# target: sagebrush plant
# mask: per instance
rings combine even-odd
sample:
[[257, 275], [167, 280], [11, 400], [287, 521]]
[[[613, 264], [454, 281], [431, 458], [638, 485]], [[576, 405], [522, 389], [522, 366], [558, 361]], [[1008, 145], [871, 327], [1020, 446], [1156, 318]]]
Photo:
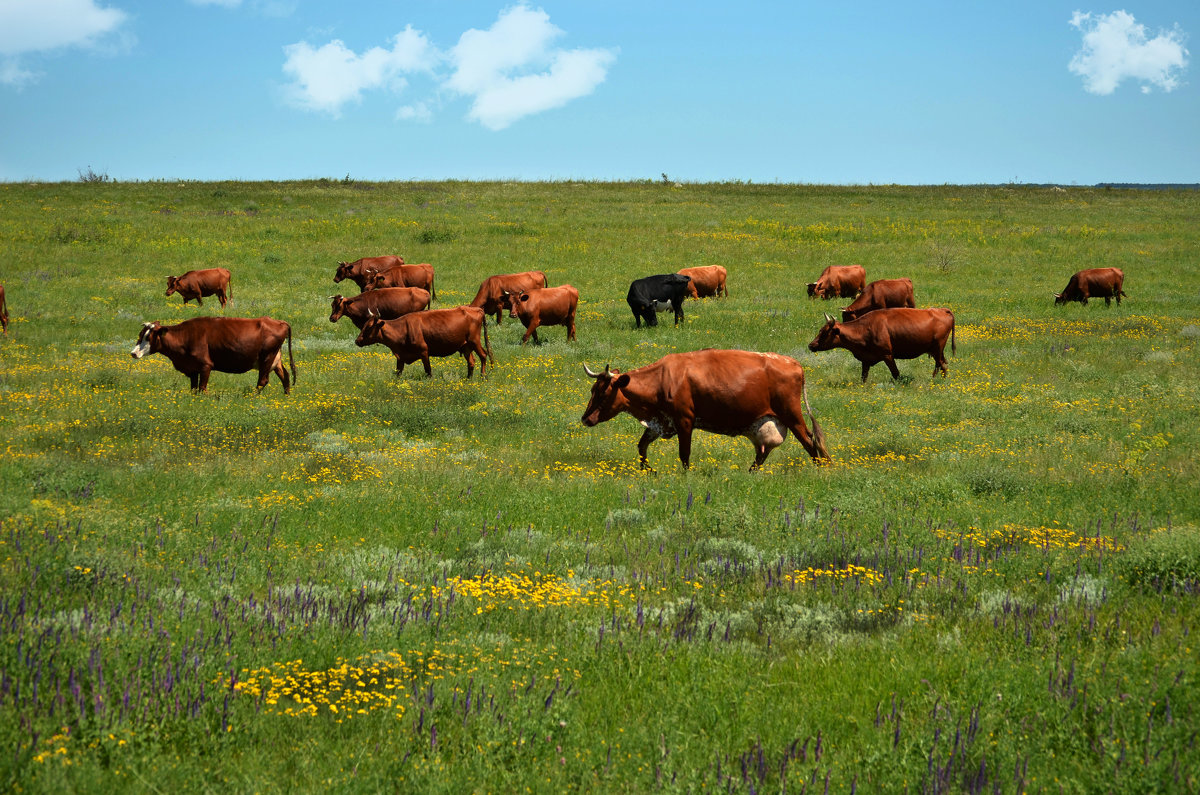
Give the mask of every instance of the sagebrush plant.
[[[0, 723], [0, 777], [10, 790], [634, 791], [1193, 790], [1200, 788], [1195, 732], [1200, 687], [1194, 650], [1199, 374], [1198, 193], [951, 186], [928, 188], [672, 183], [377, 183], [332, 179], [281, 183], [0, 184], [1, 277], [13, 321], [0, 346]], [[628, 369], [703, 346], [775, 351], [800, 360], [833, 460], [817, 468], [792, 438], [753, 475], [748, 441], [697, 433], [689, 472], [680, 469], [674, 439], [651, 445], [648, 472], [636, 467], [640, 425], [625, 415], [589, 430], [579, 422], [591, 385], [582, 365]], [[356, 347], [349, 322], [328, 323], [336, 262], [384, 253], [435, 265], [438, 307], [469, 303], [484, 276], [535, 269], [579, 289], [578, 340], [521, 346], [518, 321], [488, 322], [496, 366], [468, 381], [461, 356], [434, 360], [432, 379], [410, 366], [399, 379], [386, 349]], [[255, 395], [253, 375], [213, 374], [208, 394], [196, 395], [163, 357], [129, 358], [141, 323], [222, 313], [163, 296], [165, 275], [228, 266], [237, 286], [226, 316], [272, 316], [291, 323], [299, 379], [288, 397], [274, 383]], [[828, 264], [864, 264], [869, 279], [912, 277], [918, 305], [953, 309], [958, 344], [947, 378], [930, 379], [931, 360], [901, 361], [899, 382], [877, 367], [866, 384], [847, 352], [810, 353], [806, 346], [837, 302], [808, 301], [804, 287]], [[728, 268], [730, 298], [686, 302], [684, 323], [636, 330], [624, 297], [631, 279], [708, 263]], [[1122, 306], [1053, 307], [1053, 296], [1079, 268], [1112, 265], [1127, 273]]]

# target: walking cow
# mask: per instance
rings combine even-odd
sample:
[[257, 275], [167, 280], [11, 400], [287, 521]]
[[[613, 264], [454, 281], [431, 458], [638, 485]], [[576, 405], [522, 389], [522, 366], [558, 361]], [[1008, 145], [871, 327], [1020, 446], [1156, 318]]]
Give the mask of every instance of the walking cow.
[[185, 305], [191, 300], [196, 300], [198, 305], [202, 306], [202, 297], [216, 294], [222, 308], [226, 306], [227, 300], [232, 300], [231, 275], [230, 270], [223, 268], [206, 269], [189, 271], [178, 277], [168, 276], [166, 295], [168, 297], [177, 292], [182, 296]]
[[[197, 317], [169, 327], [156, 322], [145, 322], [131, 354], [136, 361], [147, 354], [160, 353], [167, 357], [178, 371], [188, 376], [193, 390], [206, 391], [211, 372], [244, 373], [257, 368], [259, 375], [257, 388], [260, 392], [267, 384], [272, 371], [278, 376], [286, 395], [297, 378], [291, 344], [291, 328], [286, 322], [266, 317], [254, 318]], [[288, 345], [291, 381], [282, 362], [282, 347], [285, 339]]]
[[481, 375], [486, 377], [488, 358], [493, 359], [487, 333], [486, 317], [481, 308], [461, 306], [453, 308], [412, 313], [390, 321], [377, 317], [370, 317], [355, 341], [358, 347], [381, 344], [389, 348], [396, 358], [396, 375], [402, 374], [405, 365], [418, 361], [423, 363], [426, 376], [432, 376], [430, 357], [442, 357], [460, 353], [467, 360], [467, 378], [472, 377], [474, 370], [474, 354], [480, 355]]
[[882, 360], [887, 365], [894, 379], [900, 378], [895, 359], [911, 359], [927, 353], [935, 359], [934, 376], [941, 370], [944, 376], [948, 373], [944, 351], [947, 340], [951, 342], [952, 352], [956, 352], [954, 337], [955, 320], [952, 311], [942, 308], [928, 309], [893, 308], [875, 310], [851, 321], [838, 322], [826, 312], [826, 323], [808, 346], [814, 352], [843, 348], [849, 350], [862, 364], [862, 381], [866, 381], [871, 367]]
[[689, 276], [677, 273], [652, 276], [638, 279], [631, 283], [627, 296], [627, 301], [635, 318], [636, 326], [640, 329], [643, 318], [648, 326], [657, 326], [657, 306], [660, 302], [669, 303], [674, 312], [675, 326], [684, 319], [683, 302], [687, 295], [687, 288], [691, 281]]
[[[647, 468], [647, 448], [657, 438], [678, 436], [679, 457], [684, 469], [690, 466], [692, 432], [699, 429], [727, 436], [747, 436], [755, 446], [756, 455], [751, 470], [759, 468], [772, 450], [784, 442], [790, 429], [817, 464], [829, 460], [824, 437], [807, 402], [803, 367], [796, 360], [776, 354], [729, 350], [707, 349], [698, 351], [670, 354], [647, 366], [623, 373], [606, 367], [603, 372], [593, 372], [584, 364], [585, 373], [594, 380], [590, 400], [580, 421], [589, 428], [627, 411], [646, 428], [638, 443], [641, 467]], [[807, 407], [814, 428], [811, 437], [805, 424], [802, 407]]]

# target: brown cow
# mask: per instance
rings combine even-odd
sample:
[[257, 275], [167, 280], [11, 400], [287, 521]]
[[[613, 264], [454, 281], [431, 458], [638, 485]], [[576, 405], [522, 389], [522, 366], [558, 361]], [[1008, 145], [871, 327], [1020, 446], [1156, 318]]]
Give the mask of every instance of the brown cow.
[[729, 297], [726, 285], [727, 271], [723, 266], [714, 265], [683, 268], [676, 272], [690, 277], [690, 281], [687, 287], [688, 294], [694, 298], [713, 296], [720, 296]]
[[890, 308], [875, 310], [851, 321], [839, 323], [826, 312], [826, 323], [808, 347], [813, 352], [843, 348], [849, 350], [862, 364], [862, 381], [866, 381], [871, 367], [882, 360], [887, 365], [894, 379], [900, 378], [894, 359], [912, 359], [926, 353], [935, 359], [934, 376], [941, 370], [944, 377], [948, 373], [944, 350], [948, 338], [956, 354], [954, 335], [955, 321], [953, 313], [947, 309]]
[[363, 289], [365, 291], [389, 287], [414, 287], [426, 290], [430, 293], [432, 299], [436, 299], [436, 293], [434, 289], [434, 269], [429, 263], [406, 265], [395, 266], [379, 271], [369, 268], [366, 272], [366, 279]]
[[518, 318], [527, 329], [520, 343], [525, 344], [531, 335], [535, 343], [541, 344], [536, 331], [539, 326], [565, 325], [567, 329], [567, 340], [571, 341], [576, 339], [575, 319], [578, 301], [578, 290], [570, 285], [563, 285], [555, 288], [543, 288], [507, 295], [511, 304], [510, 317]]
[[0, 327], [6, 335], [7, 332], [9, 317], [4, 288], [2, 284], [0, 284]]
[[819, 297], [826, 300], [836, 297], [853, 298], [865, 288], [865, 268], [859, 264], [848, 266], [830, 266], [826, 267], [817, 281], [807, 285], [809, 299]]
[[349, 279], [357, 284], [361, 291], [366, 289], [366, 270], [372, 268], [378, 271], [404, 264], [403, 257], [396, 255], [388, 255], [384, 256], [362, 258], [350, 263], [339, 261], [333, 281], [338, 283], [345, 279]]
[[355, 342], [359, 348], [378, 343], [387, 346], [396, 358], [396, 374], [401, 375], [405, 365], [421, 360], [427, 377], [432, 375], [430, 356], [444, 357], [460, 352], [467, 361], [467, 378], [472, 377], [474, 369], [474, 354], [478, 354], [481, 362], [481, 375], [486, 377], [487, 364], [489, 357], [494, 362], [488, 338], [486, 317], [480, 308], [460, 306], [454, 308], [412, 313], [390, 321], [372, 316], [363, 327]]
[[907, 278], [877, 280], [869, 283], [853, 303], [842, 310], [842, 321], [852, 320], [876, 309], [888, 308], [915, 307], [915, 302], [912, 281]]
[[361, 329], [372, 313], [386, 320], [393, 319], [412, 312], [427, 309], [430, 302], [430, 293], [424, 289], [400, 287], [376, 289], [348, 298], [337, 295], [332, 297], [330, 322], [335, 323], [343, 316], [349, 317], [356, 327]]
[[[297, 378], [292, 350], [290, 325], [285, 322], [267, 317], [253, 318], [196, 317], [172, 326], [164, 326], [157, 322], [145, 322], [131, 354], [134, 359], [140, 359], [148, 353], [161, 353], [170, 359], [175, 369], [188, 376], [193, 390], [206, 391], [211, 371], [241, 374], [257, 367], [259, 374], [257, 389], [261, 391], [267, 385], [272, 370], [280, 378], [286, 395]], [[288, 343], [291, 381], [282, 362], [282, 346], [285, 339]]]
[[[586, 374], [595, 380], [588, 405], [580, 421], [589, 428], [627, 411], [646, 428], [638, 444], [641, 467], [647, 468], [647, 446], [656, 439], [678, 435], [679, 457], [684, 469], [690, 467], [691, 437], [695, 428], [728, 436], [747, 436], [755, 446], [756, 456], [750, 470], [757, 469], [791, 429], [814, 461], [821, 464], [829, 458], [821, 430], [807, 402], [803, 367], [795, 360], [778, 354], [729, 350], [707, 349], [698, 351], [670, 354], [647, 366], [624, 373], [607, 368], [600, 374], [584, 366]], [[802, 405], [807, 407], [814, 428], [811, 439], [804, 420]]]
[[497, 325], [501, 325], [502, 311], [512, 309], [506, 294], [517, 294], [538, 288], [548, 287], [548, 279], [543, 271], [530, 271], [519, 273], [488, 276], [482, 283], [470, 306], [482, 308], [487, 315], [495, 315]]
[[232, 296], [230, 270], [223, 268], [206, 269], [189, 271], [179, 277], [167, 276], [167, 289], [165, 295], [169, 296], [176, 292], [183, 296], [183, 304], [187, 304], [189, 300], [196, 300], [198, 305], [202, 306], [202, 296], [217, 295], [222, 308], [226, 307], [227, 300], [231, 300]]
[[1055, 306], [1072, 301], [1079, 301], [1086, 306], [1090, 297], [1104, 298], [1106, 306], [1111, 306], [1111, 299], [1115, 297], [1119, 307], [1123, 296], [1127, 297], [1123, 290], [1124, 273], [1120, 268], [1109, 268], [1087, 269], [1079, 271], [1072, 276], [1067, 286], [1061, 293], [1055, 294]]

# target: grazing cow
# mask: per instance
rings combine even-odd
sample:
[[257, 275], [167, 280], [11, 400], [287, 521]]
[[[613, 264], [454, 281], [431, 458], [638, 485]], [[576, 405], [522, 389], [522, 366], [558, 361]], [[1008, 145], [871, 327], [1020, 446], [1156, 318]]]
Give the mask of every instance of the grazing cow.
[[684, 268], [677, 272], [688, 276], [691, 280], [687, 288], [688, 294], [694, 298], [723, 295], [728, 298], [728, 293], [726, 285], [727, 271], [723, 266], [714, 265]]
[[847, 322], [838, 322], [826, 312], [826, 323], [808, 347], [813, 352], [844, 348], [862, 363], [862, 381], [866, 381], [871, 367], [882, 360], [887, 365], [894, 379], [900, 376], [894, 360], [916, 358], [926, 353], [935, 359], [934, 376], [941, 370], [944, 377], [948, 373], [944, 350], [948, 338], [956, 354], [954, 335], [955, 321], [953, 313], [947, 309], [888, 308], [876, 310]]
[[548, 286], [548, 281], [545, 273], [541, 271], [530, 271], [521, 273], [492, 275], [486, 278], [481, 284], [477, 293], [470, 306], [482, 308], [487, 315], [495, 315], [497, 325], [500, 325], [503, 311], [511, 309], [511, 302], [508, 296]]
[[432, 299], [436, 299], [436, 293], [434, 289], [434, 269], [429, 263], [422, 264], [407, 264], [395, 266], [379, 271], [372, 269], [367, 269], [364, 291], [390, 287], [414, 287], [426, 290], [430, 293]]
[[217, 295], [222, 309], [232, 297], [230, 270], [223, 268], [206, 269], [189, 271], [179, 277], [167, 276], [167, 298], [177, 291], [182, 297], [185, 305], [191, 300], [196, 300], [198, 305], [202, 306], [202, 296]]
[[1063, 304], [1072, 301], [1078, 301], [1087, 306], [1090, 297], [1098, 298], [1103, 297], [1107, 306], [1111, 306], [1111, 299], [1115, 297], [1118, 305], [1120, 305], [1122, 296], [1127, 297], [1123, 290], [1123, 270], [1116, 268], [1083, 269], [1073, 275], [1068, 284], [1061, 293], [1055, 294], [1055, 305]]
[[842, 310], [842, 321], [852, 320], [876, 309], [890, 308], [915, 307], [913, 286], [910, 278], [876, 280], [869, 283], [853, 303]]
[[[134, 359], [140, 359], [148, 353], [161, 353], [170, 359], [175, 369], [188, 376], [193, 390], [206, 391], [211, 371], [241, 374], [257, 367], [259, 374], [257, 389], [261, 391], [267, 385], [272, 370], [280, 378], [286, 395], [297, 378], [291, 343], [291, 330], [288, 323], [267, 317], [253, 318], [196, 317], [172, 326], [164, 326], [157, 322], [145, 322], [131, 354]], [[282, 362], [282, 346], [285, 339], [288, 345], [291, 381]]]
[[525, 344], [531, 335], [535, 343], [540, 344], [536, 329], [541, 326], [566, 325], [568, 342], [576, 339], [575, 319], [578, 301], [578, 290], [570, 285], [563, 285], [555, 288], [543, 288], [507, 295], [511, 304], [510, 316], [519, 319], [526, 329], [520, 344]]
[[728, 350], [706, 349], [698, 351], [670, 354], [652, 364], [624, 373], [607, 368], [599, 374], [584, 366], [586, 374], [595, 380], [587, 407], [580, 421], [589, 428], [627, 411], [646, 428], [638, 443], [641, 468], [647, 468], [647, 449], [652, 440], [678, 435], [679, 457], [684, 469], [690, 467], [691, 437], [695, 428], [728, 436], [747, 436], [755, 446], [756, 456], [750, 470], [758, 469], [772, 450], [784, 442], [790, 429], [816, 463], [822, 463], [829, 458], [822, 432], [808, 406], [814, 430], [811, 438], [804, 420], [802, 406], [808, 407], [803, 367], [795, 360], [778, 354]]
[[819, 297], [826, 300], [836, 297], [853, 298], [865, 288], [865, 268], [859, 264], [849, 266], [830, 266], [826, 267], [817, 281], [807, 284], [808, 298], [815, 298]]
[[459, 352], [466, 358], [468, 379], [474, 374], [474, 354], [480, 355], [481, 375], [486, 376], [488, 358], [494, 362], [487, 333], [486, 317], [479, 307], [460, 306], [454, 308], [412, 313], [390, 321], [377, 317], [370, 317], [354, 343], [360, 347], [376, 344], [386, 345], [396, 357], [396, 375], [401, 375], [405, 365], [421, 360], [427, 377], [432, 375], [430, 356], [445, 357]]
[[349, 317], [356, 327], [361, 329], [371, 314], [377, 315], [386, 320], [394, 319], [411, 312], [427, 309], [431, 300], [429, 292], [423, 289], [400, 287], [376, 289], [348, 298], [337, 295], [332, 297], [330, 322], [335, 323], [343, 316]]
[[339, 262], [333, 279], [336, 284], [345, 279], [349, 279], [357, 284], [361, 290], [366, 290], [367, 270], [372, 268], [378, 271], [404, 264], [404, 259], [396, 255], [385, 255], [387, 256], [361, 258], [351, 263]]
[[645, 277], [632, 282], [627, 295], [627, 302], [634, 314], [636, 325], [640, 329], [643, 318], [648, 326], [657, 326], [656, 310], [658, 302], [669, 302], [674, 314], [675, 326], [684, 319], [683, 304], [691, 279], [686, 275], [676, 273]]
[[0, 327], [6, 335], [9, 321], [9, 317], [4, 288], [2, 284], [0, 284]]

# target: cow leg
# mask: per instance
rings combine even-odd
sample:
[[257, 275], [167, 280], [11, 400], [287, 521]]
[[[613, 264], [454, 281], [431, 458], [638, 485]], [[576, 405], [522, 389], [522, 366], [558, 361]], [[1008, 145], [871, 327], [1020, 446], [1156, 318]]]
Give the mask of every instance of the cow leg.
[[693, 427], [693, 422], [691, 418], [681, 418], [677, 424], [679, 440], [679, 456], [684, 469], [690, 469], [690, 464], [691, 443]]
[[461, 352], [465, 359], [467, 364], [467, 375], [468, 379], [472, 378], [475, 367], [474, 354], [469, 348]]
[[677, 305], [673, 305], [674, 314], [675, 320], [676, 327], [680, 322], [684, 320], [684, 316], [682, 304], [682, 299]]
[[861, 361], [862, 369], [862, 382], [865, 383], [868, 379], [869, 372], [874, 363], [864, 360]]
[[1105, 295], [1105, 303], [1106, 307], [1110, 307], [1111, 305], [1111, 296], [1109, 295]]
[[405, 364], [398, 356], [396, 362], [396, 372], [395, 374], [398, 378], [403, 372]]
[[227, 303], [227, 297], [226, 293], [223, 288], [222, 290], [219, 290], [217, 294], [218, 296], [221, 308], [224, 309]]
[[198, 306], [202, 307], [202, 296], [198, 295], [195, 298], [196, 301]]
[[199, 373], [194, 373], [189, 375], [190, 383], [190, 389], [193, 391], [197, 391], [199, 388]]
[[650, 443], [658, 439], [661, 434], [657, 431], [646, 427], [638, 443], [638, 449], [640, 460], [640, 469], [650, 469], [647, 460], [647, 453]]
[[576, 339], [575, 316], [573, 312], [567, 319], [568, 335], [568, 341], [575, 341]]
[[898, 369], [895, 363], [894, 357], [890, 356], [887, 356], [882, 359], [888, 367], [894, 380], [898, 380], [900, 376]]
[[199, 386], [198, 388], [200, 392], [206, 392], [211, 371], [211, 367], [206, 367], [199, 372]]
[[531, 321], [531, 322], [522, 338], [521, 343], [523, 345], [527, 343], [531, 336], [536, 344], [541, 344], [536, 333], [537, 324]]
[[[421, 354], [421, 360], [425, 371], [426, 377], [432, 377], [431, 363], [429, 353], [426, 351]], [[469, 361], [469, 374], [473, 368], [473, 367]]]

